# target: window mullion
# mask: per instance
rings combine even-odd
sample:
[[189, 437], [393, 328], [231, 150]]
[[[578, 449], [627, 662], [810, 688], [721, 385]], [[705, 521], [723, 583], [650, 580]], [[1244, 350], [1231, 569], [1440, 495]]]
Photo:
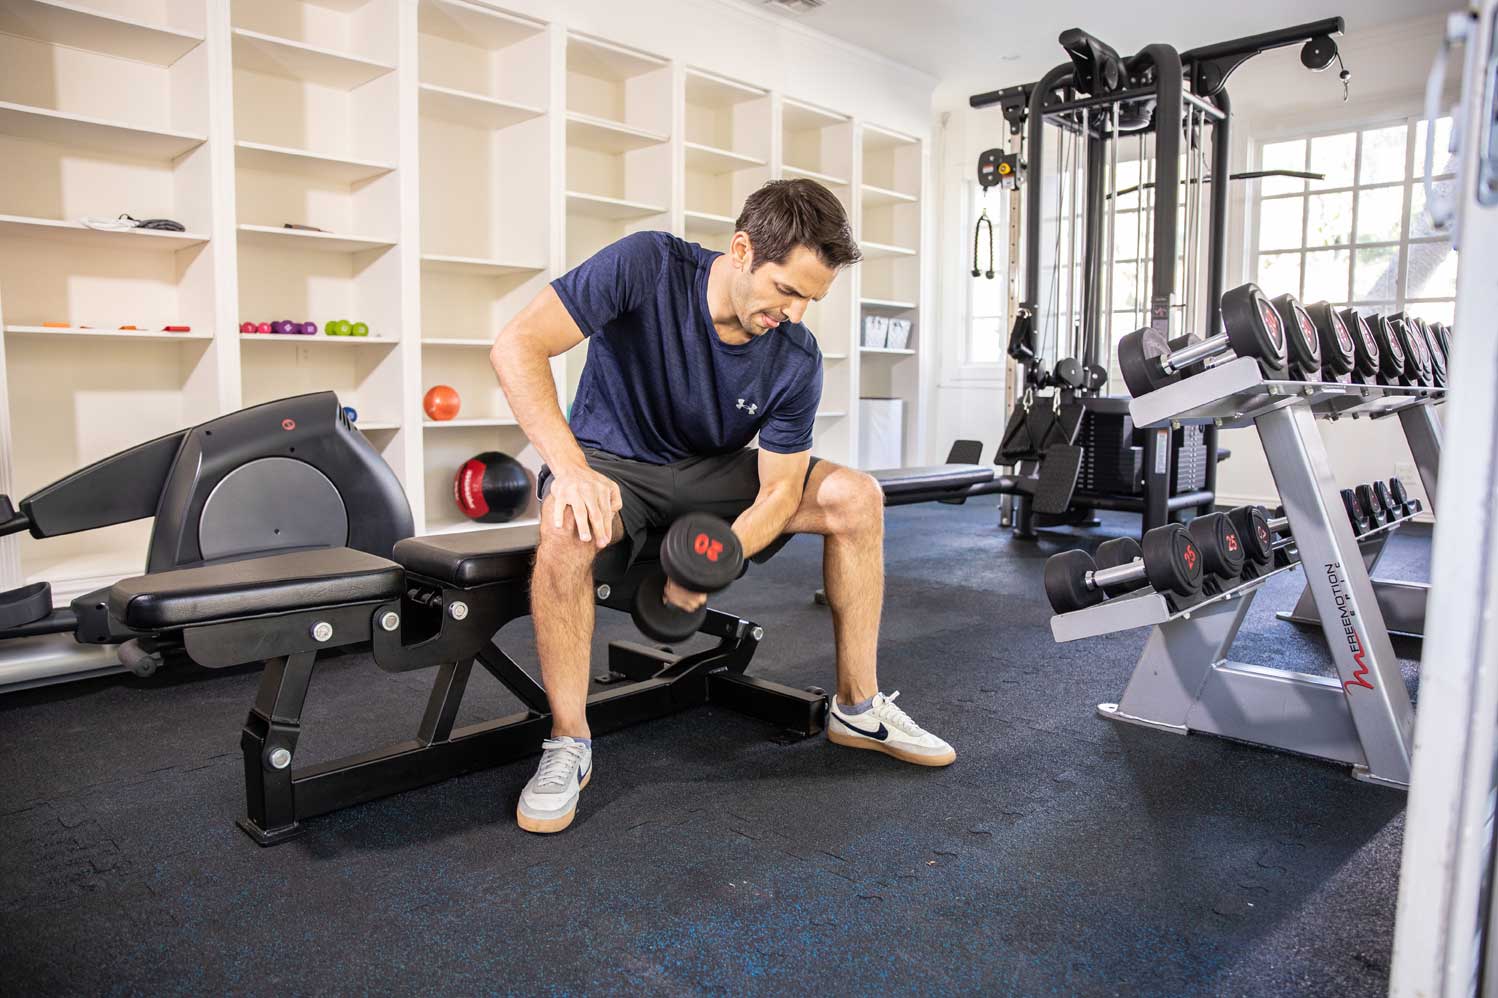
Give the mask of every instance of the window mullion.
[[1409, 261], [1410, 212], [1412, 205], [1412, 184], [1416, 125], [1414, 119], [1409, 119], [1407, 123], [1406, 150], [1398, 258], [1395, 279], [1395, 298], [1399, 308], [1403, 308], [1407, 290], [1407, 276]]

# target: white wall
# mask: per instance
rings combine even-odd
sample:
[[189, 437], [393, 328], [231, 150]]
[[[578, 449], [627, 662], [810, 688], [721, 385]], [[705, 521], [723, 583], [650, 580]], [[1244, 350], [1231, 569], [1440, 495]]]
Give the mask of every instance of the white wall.
[[[1373, 28], [1358, 28], [1354, 14], [1338, 44], [1352, 77], [1352, 99], [1344, 105], [1336, 68], [1314, 75], [1300, 66], [1297, 46], [1262, 54], [1238, 69], [1228, 87], [1234, 103], [1234, 170], [1245, 169], [1253, 140], [1284, 129], [1331, 126], [1419, 112], [1427, 70], [1440, 44], [1444, 15], [1433, 15]], [[1007, 126], [998, 109], [971, 110], [963, 97], [957, 106], [937, 107], [933, 170], [940, 185], [937, 239], [941, 254], [936, 318], [943, 333], [942, 358], [959, 356], [966, 325], [966, 276], [970, 268], [971, 240], [961, 202], [965, 182], [973, 177], [979, 152], [1007, 141]], [[1346, 420], [1322, 425], [1337, 480], [1351, 484], [1398, 473], [1417, 495], [1420, 484], [1402, 435], [1393, 421]], [[976, 387], [944, 378], [934, 391], [931, 452], [939, 456], [955, 436], [982, 439], [989, 454], [996, 447], [1007, 410], [998, 381]], [[1219, 470], [1219, 498], [1223, 503], [1276, 503], [1274, 484], [1254, 430], [1224, 432], [1222, 441], [1234, 454]], [[1231, 187], [1228, 241], [1228, 287], [1251, 278], [1245, 211], [1252, 181]], [[995, 79], [990, 90], [1027, 80]], [[1065, 61], [1058, 45], [1055, 63]]]

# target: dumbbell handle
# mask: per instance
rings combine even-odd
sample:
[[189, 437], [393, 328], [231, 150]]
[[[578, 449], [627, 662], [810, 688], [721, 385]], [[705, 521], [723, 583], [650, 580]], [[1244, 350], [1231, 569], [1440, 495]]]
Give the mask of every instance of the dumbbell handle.
[[1086, 577], [1086, 586], [1091, 589], [1101, 589], [1117, 585], [1129, 585], [1145, 578], [1144, 564], [1142, 559], [1135, 559], [1129, 563], [1105, 569], [1099, 569], [1089, 572]]
[[1188, 345], [1161, 358], [1162, 366], [1168, 374], [1174, 374], [1191, 365], [1219, 354], [1228, 346], [1228, 338], [1226, 333], [1221, 333], [1194, 344]]

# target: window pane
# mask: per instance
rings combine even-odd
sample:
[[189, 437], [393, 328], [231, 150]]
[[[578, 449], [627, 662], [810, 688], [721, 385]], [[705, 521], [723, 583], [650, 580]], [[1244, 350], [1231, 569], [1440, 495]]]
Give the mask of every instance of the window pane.
[[1358, 194], [1358, 241], [1363, 242], [1399, 241], [1401, 234], [1400, 218], [1403, 207], [1404, 187], [1400, 186], [1361, 190]]
[[1112, 296], [1114, 310], [1135, 309], [1138, 298], [1136, 283], [1138, 273], [1137, 264], [1131, 263], [1115, 263]]
[[1140, 251], [1138, 243], [1138, 232], [1139, 214], [1135, 212], [1120, 212], [1115, 216], [1114, 227], [1114, 260], [1134, 260]]
[[[1433, 175], [1454, 173], [1457, 165], [1454, 157], [1449, 151], [1452, 120], [1449, 116], [1437, 119], [1435, 130], [1435, 147], [1433, 155]], [[1417, 123], [1415, 157], [1413, 176], [1419, 178], [1425, 176], [1426, 136], [1426, 123], [1423, 117]]]
[[1303, 302], [1340, 301], [1347, 299], [1350, 250], [1324, 250], [1306, 253]]
[[[1139, 163], [1135, 161], [1121, 161], [1116, 164], [1116, 189], [1121, 191], [1138, 185], [1140, 176]], [[1122, 195], [1118, 199], [1118, 207], [1120, 211], [1124, 209], [1137, 207], [1139, 202], [1139, 196], [1137, 191]]]
[[1300, 290], [1300, 253], [1269, 253], [1260, 255], [1256, 283], [1271, 297], [1287, 292], [1299, 296]]
[[[1006, 312], [1006, 275], [1002, 270], [998, 270], [994, 279], [984, 277], [970, 278], [972, 285], [972, 317], [998, 317], [1002, 319]], [[982, 258], [986, 267], [986, 253]]]
[[1360, 301], [1369, 300], [1394, 300], [1399, 255], [1397, 247], [1357, 249], [1354, 274], [1354, 298]]
[[1342, 245], [1351, 242], [1352, 201], [1353, 195], [1350, 191], [1336, 194], [1313, 195], [1307, 199], [1307, 209], [1306, 246]]
[[1003, 355], [1005, 333], [1001, 319], [977, 319], [972, 324], [968, 359], [970, 363], [998, 363]]
[[1414, 298], [1455, 296], [1457, 255], [1447, 242], [1412, 243], [1409, 248], [1407, 279], [1407, 297]]
[[1405, 175], [1405, 151], [1407, 135], [1407, 125], [1399, 125], [1363, 132], [1362, 155], [1359, 177], [1361, 183], [1367, 184], [1402, 180]]
[[1274, 250], [1300, 247], [1302, 238], [1302, 215], [1305, 199], [1301, 197], [1292, 197], [1261, 201], [1259, 243], [1260, 250]]
[[[1263, 147], [1261, 163], [1264, 170], [1282, 169], [1306, 170], [1306, 140], [1293, 141], [1267, 144]], [[1304, 191], [1306, 182], [1296, 179], [1267, 177], [1261, 180], [1261, 194], [1265, 196]]]
[[1408, 311], [1424, 320], [1428, 323], [1439, 322], [1451, 325], [1454, 320], [1454, 302], [1450, 301], [1428, 302], [1409, 303]]
[[[1425, 210], [1426, 199], [1423, 180], [1415, 183], [1412, 190], [1410, 225], [1410, 238], [1449, 235], [1449, 227], [1444, 230], [1434, 228]], [[1449, 198], [1455, 194], [1455, 180], [1434, 181], [1433, 186], [1439, 194]]]
[[1353, 186], [1357, 134], [1351, 132], [1343, 134], [1312, 138], [1310, 148], [1310, 171], [1326, 175], [1324, 180], [1310, 182], [1311, 190]]

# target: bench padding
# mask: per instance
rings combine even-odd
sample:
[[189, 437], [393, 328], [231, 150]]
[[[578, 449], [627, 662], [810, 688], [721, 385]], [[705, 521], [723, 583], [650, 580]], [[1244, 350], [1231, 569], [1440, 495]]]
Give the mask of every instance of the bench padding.
[[397, 598], [404, 592], [404, 573], [396, 563], [349, 547], [300, 551], [221, 564], [161, 572], [122, 580], [110, 589], [110, 612], [118, 621], [138, 630], [160, 630], [238, 618]]
[[443, 584], [465, 588], [529, 576], [535, 545], [528, 543], [516, 544], [513, 531], [494, 529], [403, 539], [394, 545], [393, 558], [411, 572]]

